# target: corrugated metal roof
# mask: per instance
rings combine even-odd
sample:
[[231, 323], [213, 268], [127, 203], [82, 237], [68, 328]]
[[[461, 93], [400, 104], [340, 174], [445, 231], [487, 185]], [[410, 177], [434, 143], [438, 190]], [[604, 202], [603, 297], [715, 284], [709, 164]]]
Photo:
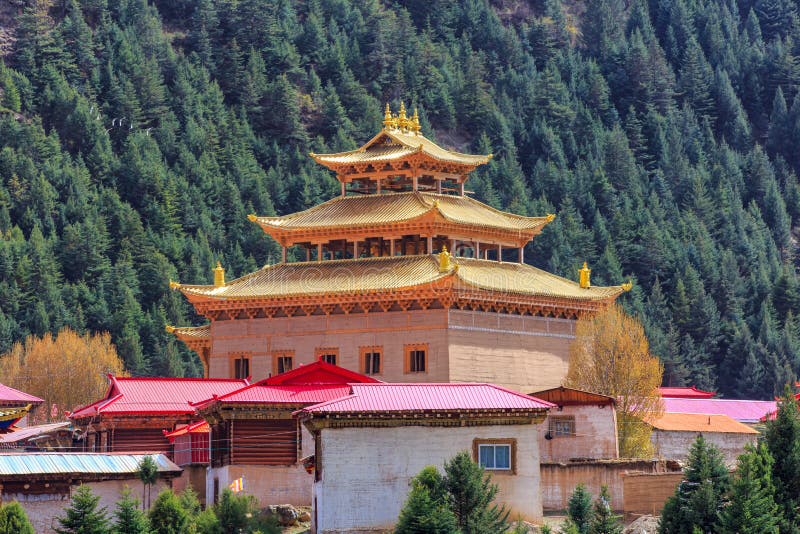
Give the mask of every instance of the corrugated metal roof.
[[214, 400], [226, 403], [246, 403], [297, 404], [315, 404], [340, 398], [350, 393], [351, 389], [350, 385], [316, 385], [274, 386], [266, 384], [252, 386]]
[[207, 421], [204, 420], [191, 423], [187, 425], [181, 425], [171, 432], [164, 431], [164, 435], [172, 444], [174, 438], [191, 433], [205, 433], [210, 432], [210, 427]]
[[42, 399], [0, 383], [0, 406], [7, 402], [12, 403], [29, 403], [38, 404], [44, 402]]
[[722, 399], [663, 398], [665, 413], [708, 414], [726, 415], [737, 421], [749, 423], [758, 422], [761, 418], [777, 409], [777, 401], [742, 400]]
[[0, 477], [13, 475], [78, 474], [130, 474], [137, 473], [142, 459], [147, 456], [151, 456], [156, 462], [159, 473], [180, 472], [181, 468], [172, 462], [163, 454], [128, 454], [66, 453], [32, 453], [0, 453]]
[[382, 382], [376, 378], [358, 373], [333, 364], [326, 363], [320, 359], [309, 364], [299, 366], [292, 370], [269, 377], [256, 384], [283, 385], [311, 385], [334, 384], [342, 385], [353, 383], [378, 383]]
[[105, 399], [74, 411], [68, 416], [72, 419], [92, 416], [98, 413], [118, 414], [167, 413], [189, 414], [194, 412], [194, 408], [191, 404], [219, 395], [224, 395], [248, 385], [247, 380], [222, 379], [174, 378], [130, 377], [111, 377], [112, 385]]
[[693, 386], [689, 387], [660, 387], [659, 391], [664, 398], [710, 398], [714, 397], [715, 393], [701, 390]]
[[386, 412], [441, 411], [522, 410], [546, 410], [555, 405], [548, 402], [518, 393], [492, 384], [470, 383], [384, 384], [351, 384], [352, 393], [346, 397], [305, 408], [301, 411], [309, 414], [320, 413]]
[[683, 431], [696, 432], [725, 433], [758, 434], [756, 430], [725, 415], [694, 414], [680, 413], [665, 413], [662, 417], [648, 422], [656, 429], [667, 431]]

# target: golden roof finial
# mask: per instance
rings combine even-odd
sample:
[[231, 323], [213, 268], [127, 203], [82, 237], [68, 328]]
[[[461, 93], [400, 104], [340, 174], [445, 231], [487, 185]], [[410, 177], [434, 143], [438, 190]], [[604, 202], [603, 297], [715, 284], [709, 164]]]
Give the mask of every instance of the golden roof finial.
[[401, 129], [407, 129], [409, 121], [407, 117], [406, 109], [404, 104], [401, 100], [400, 108], [397, 120], [397, 127]]
[[247, 217], [249, 221], [254, 222], [257, 220], [257, 216], [254, 214], [248, 214]]
[[214, 287], [221, 287], [225, 285], [225, 271], [220, 262], [218, 261], [216, 266], [213, 270], [214, 274]]
[[446, 245], [443, 245], [442, 250], [439, 254], [439, 271], [442, 273], [448, 272], [457, 266], [451, 261], [451, 256], [448, 251]]
[[586, 289], [591, 287], [590, 279], [591, 269], [589, 269], [586, 262], [583, 263], [583, 268], [579, 270], [579, 284], [581, 288]]
[[632, 282], [630, 279], [628, 282], [621, 284], [621, 286], [620, 287], [626, 292], [630, 291], [632, 288]]
[[415, 106], [413, 116], [411, 122], [411, 129], [413, 132], [418, 134], [421, 130], [421, 127], [417, 108]]
[[181, 285], [179, 282], [175, 281], [169, 280], [169, 285], [170, 289], [177, 289], [181, 287]]
[[173, 334], [176, 329], [176, 327], [172, 326], [167, 324], [166, 326], [165, 324], [165, 331], [168, 333]]
[[388, 129], [392, 128], [395, 124], [389, 103], [386, 103], [384, 119], [383, 121], [384, 129]]
[[556, 215], [554, 214], [547, 214], [546, 216], [546, 220], [548, 223], [553, 221], [556, 217]]

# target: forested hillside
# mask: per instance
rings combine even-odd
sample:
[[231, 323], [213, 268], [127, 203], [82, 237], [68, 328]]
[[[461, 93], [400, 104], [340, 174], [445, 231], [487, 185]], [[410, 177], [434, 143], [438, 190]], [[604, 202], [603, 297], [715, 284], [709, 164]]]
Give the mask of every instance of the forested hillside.
[[631, 277], [635, 289], [621, 300], [644, 321], [654, 352], [664, 360], [669, 385], [694, 384], [733, 396], [769, 397], [800, 370], [800, 301], [794, 228], [800, 226], [800, 95], [800, 10], [795, 0], [529, 0], [466, 1], [288, 0], [13, 0], [0, 10], [0, 228], [0, 353], [24, 337], [70, 326], [80, 331], [110, 331], [129, 369], [136, 374], [198, 374], [199, 361], [164, 331], [164, 324], [201, 324], [180, 295], [168, 290], [168, 280], [211, 282], [213, 264], [221, 259], [231, 279], [280, 258], [275, 246], [245, 215], [284, 213], [305, 209], [338, 193], [334, 178], [306, 154], [354, 148], [378, 131], [385, 102], [418, 106], [425, 133], [448, 147], [496, 156], [467, 182], [477, 198], [515, 213], [558, 216], [524, 253], [527, 261], [574, 280], [581, 261], [588, 260], [596, 284], [617, 284]]

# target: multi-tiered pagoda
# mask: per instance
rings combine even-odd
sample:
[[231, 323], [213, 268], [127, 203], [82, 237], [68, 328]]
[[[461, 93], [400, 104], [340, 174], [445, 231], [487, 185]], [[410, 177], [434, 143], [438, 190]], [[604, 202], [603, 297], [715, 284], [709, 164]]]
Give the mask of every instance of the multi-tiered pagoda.
[[403, 105], [395, 115], [387, 107], [383, 130], [356, 151], [310, 156], [334, 172], [341, 185], [341, 196], [302, 212], [276, 217], [248, 217], [282, 246], [282, 261], [227, 283], [221, 266], [217, 266], [214, 285], [173, 284], [211, 324], [202, 327], [168, 328], [201, 356], [207, 376], [264, 378], [319, 359], [392, 382], [486, 381], [526, 392], [559, 385], [566, 371], [568, 350], [577, 317], [606, 307], [630, 286], [592, 287], [585, 265], [578, 284], [525, 264], [523, 249], [555, 216], [527, 217], [499, 211], [467, 196], [464, 185], [471, 171], [490, 160], [492, 155], [467, 155], [444, 149], [422, 135], [417, 113], [408, 118]]

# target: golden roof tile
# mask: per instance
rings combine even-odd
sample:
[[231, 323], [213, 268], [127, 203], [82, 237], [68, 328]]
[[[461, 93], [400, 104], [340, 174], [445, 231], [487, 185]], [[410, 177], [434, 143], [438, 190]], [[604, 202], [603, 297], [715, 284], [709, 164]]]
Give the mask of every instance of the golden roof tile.
[[437, 255], [419, 255], [316, 262], [283, 263], [269, 266], [219, 287], [181, 284], [178, 288], [188, 297], [233, 300], [276, 298], [322, 295], [334, 295], [396, 292], [402, 289], [428, 285], [448, 277], [454, 277], [454, 291], [486, 290], [492, 292], [535, 297], [558, 298], [585, 301], [603, 301], [613, 298], [623, 292], [621, 286], [581, 288], [577, 283], [545, 272], [530, 265], [463, 258], [452, 258], [453, 270], [441, 272]]
[[351, 151], [327, 154], [310, 154], [316, 161], [325, 165], [341, 165], [401, 159], [417, 153], [422, 153], [433, 159], [446, 162], [471, 166], [478, 166], [486, 163], [491, 159], [492, 155], [471, 155], [448, 150], [441, 147], [420, 133], [397, 128], [386, 128], [358, 149]]
[[195, 340], [199, 340], [210, 339], [210, 324], [194, 327], [176, 327], [168, 325], [166, 327], [166, 331], [173, 334], [178, 338], [188, 340], [188, 339]]
[[263, 226], [288, 230], [331, 227], [336, 228], [408, 221], [437, 210], [446, 221], [473, 226], [481, 226], [496, 229], [516, 231], [521, 230], [538, 230], [551, 221], [553, 217], [527, 217], [500, 211], [469, 197], [418, 192], [405, 192], [343, 197], [338, 197], [304, 211], [278, 217], [256, 217], [250, 218]]

